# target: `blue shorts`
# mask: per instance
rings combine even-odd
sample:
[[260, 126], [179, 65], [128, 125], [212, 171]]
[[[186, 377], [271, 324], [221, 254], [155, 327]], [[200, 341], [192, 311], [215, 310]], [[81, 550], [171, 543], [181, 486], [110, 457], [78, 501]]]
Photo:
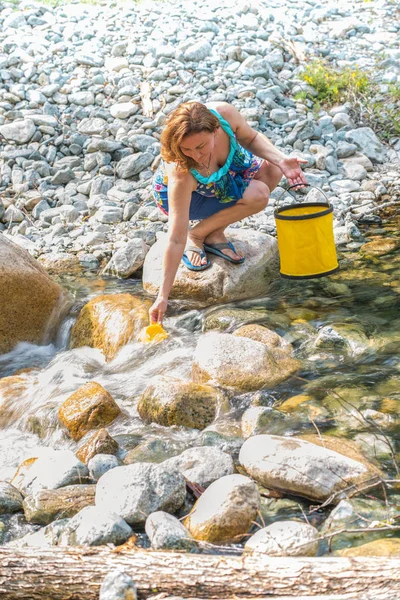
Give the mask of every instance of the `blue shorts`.
[[[206, 196], [195, 191], [192, 192], [192, 193], [189, 211], [189, 220], [202, 220], [215, 214], [220, 211], [233, 206], [237, 203], [239, 199], [224, 203], [222, 203], [214, 196]], [[168, 214], [169, 211], [167, 195], [162, 194], [162, 203], [160, 203], [160, 195], [157, 199], [157, 205], [164, 214]]]

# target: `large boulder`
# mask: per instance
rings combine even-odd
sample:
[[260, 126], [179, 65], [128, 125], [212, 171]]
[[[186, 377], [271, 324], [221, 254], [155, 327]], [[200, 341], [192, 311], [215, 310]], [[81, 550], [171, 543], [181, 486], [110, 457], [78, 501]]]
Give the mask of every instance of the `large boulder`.
[[315, 444], [297, 438], [272, 435], [257, 435], [246, 440], [241, 449], [239, 456], [239, 461], [249, 475], [264, 486], [270, 489], [276, 489], [322, 502], [326, 500], [336, 493], [369, 477], [368, 468], [363, 464], [324, 447], [319, 447]]
[[108, 361], [113, 359], [122, 346], [131, 341], [136, 341], [141, 329], [149, 324], [149, 318], [148, 311], [151, 305], [151, 301], [144, 301], [130, 294], [110, 294], [108, 295], [101, 295], [88, 302], [82, 309], [72, 329], [71, 336], [71, 348], [86, 346], [98, 348], [102, 351]]
[[140, 398], [137, 409], [140, 417], [146, 422], [155, 422], [164, 426], [170, 426], [174, 425], [200, 429], [203, 429], [212, 423], [215, 418], [218, 404], [222, 394], [210, 385], [201, 385], [191, 382], [184, 381], [164, 375], [159, 375], [153, 379]]
[[0, 354], [8, 352], [19, 342], [25, 341], [37, 344], [45, 343], [51, 336], [61, 311], [64, 296], [61, 287], [50, 278], [46, 272], [28, 252], [15, 244], [6, 235], [0, 234]]
[[212, 332], [200, 337], [194, 354], [193, 373], [193, 380], [199, 382], [214, 382], [219, 385], [244, 391], [257, 390], [263, 387], [273, 387], [286, 379], [299, 369], [300, 363], [279, 347], [268, 347], [264, 343], [245, 337], [234, 336], [230, 334]]
[[[178, 269], [170, 297], [191, 300], [196, 307], [262, 296], [266, 294], [270, 284], [278, 275], [278, 255], [277, 242], [273, 237], [263, 233], [249, 230], [231, 229], [226, 232], [228, 237], [235, 245], [236, 249], [242, 251], [246, 258], [243, 264], [235, 265], [222, 258], [212, 255], [208, 255], [212, 264], [210, 268], [200, 272], [190, 271], [181, 264]], [[151, 248], [145, 259], [143, 270], [143, 286], [146, 291], [153, 295], [157, 294], [162, 279], [163, 257], [168, 239], [167, 234], [158, 234], [158, 240]]]

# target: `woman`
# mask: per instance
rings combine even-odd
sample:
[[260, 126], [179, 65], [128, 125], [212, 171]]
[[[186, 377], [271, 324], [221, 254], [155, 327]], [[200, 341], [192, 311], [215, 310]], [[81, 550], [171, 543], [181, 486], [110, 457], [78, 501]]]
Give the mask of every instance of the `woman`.
[[[161, 137], [161, 156], [163, 160], [154, 178], [153, 190], [156, 201], [162, 211], [169, 215], [169, 237], [163, 261], [163, 278], [157, 298], [150, 310], [150, 321], [161, 323], [167, 307], [168, 299], [180, 261], [189, 269], [199, 271], [208, 268], [210, 264], [205, 252], [218, 255], [233, 263], [240, 264], [246, 259], [225, 236], [224, 231], [228, 225], [261, 211], [267, 206], [270, 192], [276, 187], [284, 174], [290, 185], [307, 183], [300, 166], [303, 160], [285, 156], [262, 134], [251, 128], [235, 107], [224, 102], [204, 104], [197, 102], [189, 102], [180, 105], [170, 116]], [[196, 225], [189, 229], [189, 221], [199, 221]]]

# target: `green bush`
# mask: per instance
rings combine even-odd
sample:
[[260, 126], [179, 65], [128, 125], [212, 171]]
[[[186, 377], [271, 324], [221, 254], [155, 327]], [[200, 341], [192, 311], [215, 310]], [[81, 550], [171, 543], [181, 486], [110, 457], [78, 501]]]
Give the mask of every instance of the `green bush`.
[[307, 66], [300, 77], [316, 91], [314, 96], [305, 90], [296, 94], [296, 99], [303, 100], [308, 99], [315, 103], [318, 107], [323, 106], [328, 107], [338, 103], [349, 102], [352, 108], [351, 113], [352, 117], [358, 125], [369, 126], [377, 132], [384, 138], [388, 138], [400, 135], [400, 85], [387, 85], [387, 92], [382, 92], [374, 80], [373, 72], [365, 72], [356, 67], [335, 68], [318, 59]]

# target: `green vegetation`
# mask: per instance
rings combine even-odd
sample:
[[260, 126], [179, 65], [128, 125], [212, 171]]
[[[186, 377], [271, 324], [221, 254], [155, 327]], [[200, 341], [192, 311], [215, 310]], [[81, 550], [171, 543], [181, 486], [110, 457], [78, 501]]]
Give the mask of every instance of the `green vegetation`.
[[381, 91], [373, 76], [373, 72], [366, 72], [356, 67], [335, 68], [318, 59], [307, 66], [301, 76], [304, 81], [316, 91], [313, 95], [309, 91], [305, 90], [296, 95], [296, 99], [303, 100], [308, 99], [320, 106], [327, 107], [340, 103], [349, 102], [352, 107], [351, 115], [358, 125], [369, 126], [385, 138], [389, 138], [400, 135], [400, 84], [390, 84], [386, 86], [386, 91]]

